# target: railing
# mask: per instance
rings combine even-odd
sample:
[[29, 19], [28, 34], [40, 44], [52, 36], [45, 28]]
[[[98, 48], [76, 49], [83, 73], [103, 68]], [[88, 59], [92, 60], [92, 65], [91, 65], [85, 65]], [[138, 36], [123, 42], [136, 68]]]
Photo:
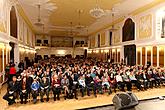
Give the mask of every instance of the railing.
[[75, 47], [88, 47], [88, 44], [76, 44]]

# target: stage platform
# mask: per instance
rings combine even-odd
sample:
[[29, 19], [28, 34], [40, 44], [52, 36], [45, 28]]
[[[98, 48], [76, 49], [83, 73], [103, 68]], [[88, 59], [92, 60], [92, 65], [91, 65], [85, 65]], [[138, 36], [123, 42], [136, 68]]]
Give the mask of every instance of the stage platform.
[[[3, 86], [0, 96], [0, 110], [68, 110], [83, 109], [87, 109], [87, 108], [90, 110], [90, 109], [97, 110], [114, 110], [113, 106], [110, 105], [112, 105], [112, 99], [115, 94], [115, 93], [108, 95], [109, 94], [98, 95], [96, 99], [93, 95], [92, 95], [88, 97], [88, 96], [83, 97], [83, 98], [79, 95], [78, 100], [74, 99], [70, 99], [64, 100], [63, 96], [60, 101], [55, 101], [54, 103], [53, 99], [49, 99], [51, 100], [48, 102], [41, 103], [39, 100], [36, 105], [31, 102], [26, 103], [28, 104], [22, 104], [18, 103], [11, 106], [8, 106], [7, 102], [2, 99], [2, 98], [6, 91], [6, 86]], [[154, 98], [161, 96], [165, 96], [165, 87], [160, 87], [162, 88], [157, 88], [149, 89], [146, 91], [140, 91], [134, 90], [133, 93], [135, 93], [139, 100], [149, 99]], [[164, 100], [162, 101], [149, 101], [140, 102], [140, 104], [132, 110], [164, 110], [165, 108], [165, 102]], [[110, 106], [108, 106], [109, 104]]]

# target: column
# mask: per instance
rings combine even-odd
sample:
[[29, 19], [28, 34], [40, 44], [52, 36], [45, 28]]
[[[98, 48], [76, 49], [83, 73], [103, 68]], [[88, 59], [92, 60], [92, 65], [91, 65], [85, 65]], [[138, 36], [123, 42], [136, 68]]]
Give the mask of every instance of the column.
[[122, 60], [126, 59], [124, 57], [124, 47], [123, 45], [120, 49], [120, 59], [124, 59]]
[[136, 65], [138, 65], [138, 47], [136, 47]]
[[3, 65], [2, 72], [6, 71], [5, 70], [5, 66], [4, 62], [5, 64], [4, 57], [4, 46], [2, 49], [2, 63]]
[[8, 48], [6, 44], [6, 64], [8, 64]]
[[147, 47], [146, 46], [145, 53], [145, 65], [147, 65], [147, 52], [149, 48]]
[[16, 65], [16, 61], [18, 65], [19, 61], [20, 63], [19, 59], [20, 61], [19, 56], [20, 58], [19, 52], [19, 48], [18, 44], [15, 44], [14, 51], [14, 62]]
[[118, 63], [119, 62], [118, 59], [118, 51], [116, 49], [117, 54], [116, 52], [117, 56], [116, 60], [118, 60], [116, 62]]

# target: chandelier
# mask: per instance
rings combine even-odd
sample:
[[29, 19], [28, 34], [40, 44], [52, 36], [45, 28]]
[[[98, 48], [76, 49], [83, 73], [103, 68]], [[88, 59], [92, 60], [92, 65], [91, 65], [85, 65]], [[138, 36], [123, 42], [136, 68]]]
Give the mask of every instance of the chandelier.
[[103, 9], [101, 9], [97, 3], [97, 0], [96, 0], [96, 4], [95, 8], [91, 9], [90, 12], [89, 12], [91, 16], [95, 18], [99, 18], [103, 16], [105, 13]]
[[83, 10], [79, 9], [78, 11], [79, 19], [78, 25], [74, 26], [77, 28], [75, 29], [82, 29], [86, 27], [82, 25], [81, 24], [81, 16], [80, 16], [82, 12], [83, 14]]

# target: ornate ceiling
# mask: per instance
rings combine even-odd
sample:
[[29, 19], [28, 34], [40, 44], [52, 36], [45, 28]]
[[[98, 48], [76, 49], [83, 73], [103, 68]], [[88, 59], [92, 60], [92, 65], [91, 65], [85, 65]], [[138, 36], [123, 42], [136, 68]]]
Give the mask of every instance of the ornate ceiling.
[[[54, 36], [67, 36], [68, 32], [76, 32], [76, 35], [80, 36], [89, 34], [94, 32], [108, 24], [112, 22], [111, 12], [104, 16], [98, 19], [93, 18], [89, 13], [90, 9], [94, 8], [96, 4], [96, 0], [19, 0], [21, 1], [19, 1], [25, 13], [32, 23], [38, 33], [42, 33], [43, 32], [43, 28], [35, 26], [35, 22], [37, 22], [38, 14], [37, 5], [39, 1], [40, 1], [41, 7], [41, 20], [44, 24], [44, 32], [48, 34], [50, 34]], [[106, 10], [110, 10], [113, 8], [118, 12], [116, 13], [115, 14], [115, 18], [113, 18], [113, 20], [121, 17], [126, 15], [135, 10], [154, 1], [155, 0], [98, 0], [98, 4], [102, 9]], [[77, 23], [82, 23], [80, 24], [86, 27], [83, 29], [77, 29], [75, 26], [79, 24]], [[79, 16], [78, 10], [82, 10], [81, 14]]]

